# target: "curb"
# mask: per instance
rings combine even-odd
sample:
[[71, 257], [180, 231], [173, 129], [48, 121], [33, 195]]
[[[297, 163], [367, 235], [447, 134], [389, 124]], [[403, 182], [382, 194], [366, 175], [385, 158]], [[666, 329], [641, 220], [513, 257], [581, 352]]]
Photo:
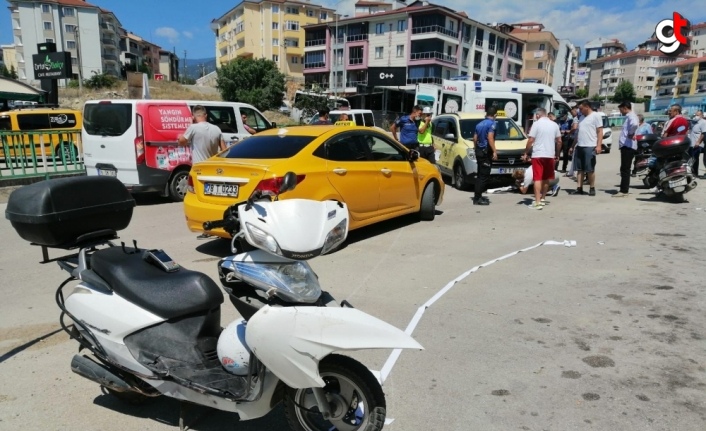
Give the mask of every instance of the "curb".
[[[0, 188], [19, 186], [27, 185], [46, 180], [47, 179], [43, 174], [38, 176], [24, 177], [18, 178], [14, 178], [0, 179]], [[49, 179], [58, 178], [63, 178], [77, 176], [84, 176], [87, 174], [84, 172], [73, 172], [75, 173], [55, 174], [51, 175]]]

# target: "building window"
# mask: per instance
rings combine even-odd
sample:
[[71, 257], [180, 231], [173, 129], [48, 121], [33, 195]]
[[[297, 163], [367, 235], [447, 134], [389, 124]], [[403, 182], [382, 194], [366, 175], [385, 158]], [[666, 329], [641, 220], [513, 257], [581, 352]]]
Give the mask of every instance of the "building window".
[[44, 30], [52, 30], [52, 22], [46, 22], [46, 20], [43, 24], [44, 26]]
[[76, 28], [76, 26], [75, 25], [67, 24], [65, 26], [65, 32], [71, 34], [75, 32]]
[[279, 13], [279, 5], [272, 5], [272, 13]]
[[297, 39], [285, 39], [284, 42], [284, 46], [289, 47], [298, 47], [299, 45], [299, 40]]
[[375, 58], [378, 59], [382, 59], [383, 57], [383, 52], [384, 48], [382, 47], [376, 47], [375, 50]]
[[279, 46], [279, 39], [277, 38], [273, 38], [272, 41], [272, 45], [275, 46]]
[[407, 30], [407, 20], [398, 20], [397, 29], [398, 32], [403, 32]]
[[54, 39], [52, 38], [47, 38], [46, 40], [45, 38], [45, 43], [54, 43]]
[[43, 4], [42, 7], [42, 12], [45, 13], [50, 13], [51, 9], [50, 5], [47, 4]]
[[66, 47], [71, 50], [76, 48], [76, 42], [71, 40], [68, 40], [66, 43]]
[[299, 57], [297, 56], [292, 56], [291, 59], [291, 63], [294, 64], [298, 64], [299, 60]]
[[274, 30], [278, 30], [279, 28], [279, 23], [277, 22], [272, 22], [272, 29]]
[[298, 31], [299, 29], [299, 22], [297, 21], [287, 21], [286, 24], [286, 30], [294, 31]]
[[384, 34], [384, 23], [377, 23], [375, 27], [375, 33], [378, 34]]
[[273, 55], [272, 57], [272, 61], [277, 62], [278, 64], [279, 60], [279, 56], [277, 55]]
[[74, 65], [78, 65], [78, 61], [76, 57], [72, 57], [71, 60], [71, 64]]
[[538, 62], [537, 70], [538, 69], [543, 70], [544, 68], [544, 63], [542, 62]]
[[74, 16], [74, 9], [72, 8], [65, 7], [62, 9], [64, 17], [65, 16]]
[[326, 20], [327, 18], [327, 12], [323, 12], [323, 10], [320, 14], [320, 19], [322, 20]]
[[543, 43], [542, 42], [539, 46], [539, 50], [541, 51], [545, 50], [545, 44]]
[[309, 9], [308, 11], [307, 9], [307, 16], [310, 17], [314, 17], [315, 15], [315, 14], [314, 10]]
[[295, 7], [286, 7], [286, 13], [289, 14], [298, 15], [299, 13], [299, 8]]
[[236, 23], [235, 33], [237, 34], [243, 32], [244, 30], [244, 21], [239, 21], [241, 22]]
[[399, 57], [403, 57], [404, 55], [404, 45], [397, 45], [396, 48], [396, 56]]

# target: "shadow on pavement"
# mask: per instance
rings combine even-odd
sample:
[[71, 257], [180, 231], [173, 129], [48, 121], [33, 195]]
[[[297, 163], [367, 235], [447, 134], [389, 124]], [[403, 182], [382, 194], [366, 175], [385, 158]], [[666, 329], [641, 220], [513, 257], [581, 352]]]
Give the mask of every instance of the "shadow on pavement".
[[147, 206], [165, 204], [169, 203], [173, 203], [174, 201], [167, 197], [163, 197], [156, 193], [141, 193], [139, 194], [134, 194], [132, 195], [136, 202], [137, 206]]
[[[188, 403], [184, 403], [184, 428], [189, 430], [208, 431], [218, 431], [233, 430], [242, 431], [271, 430], [280, 430], [289, 429], [282, 405], [278, 405], [275, 409], [262, 418], [249, 421], [240, 422], [237, 414], [213, 409], [203, 406]], [[102, 394], [94, 399], [94, 404], [116, 412], [135, 417], [147, 419], [179, 429], [180, 409], [180, 401], [162, 396], [148, 401], [140, 405], [130, 405], [108, 394]]]

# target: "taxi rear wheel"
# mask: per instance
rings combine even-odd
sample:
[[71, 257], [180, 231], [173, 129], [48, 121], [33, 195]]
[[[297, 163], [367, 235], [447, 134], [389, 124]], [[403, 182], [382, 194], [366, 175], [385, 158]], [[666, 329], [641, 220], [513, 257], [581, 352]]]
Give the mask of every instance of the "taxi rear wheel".
[[435, 189], [434, 184], [431, 182], [426, 186], [422, 195], [420, 207], [420, 219], [424, 221], [430, 221], [434, 220], [435, 216]]

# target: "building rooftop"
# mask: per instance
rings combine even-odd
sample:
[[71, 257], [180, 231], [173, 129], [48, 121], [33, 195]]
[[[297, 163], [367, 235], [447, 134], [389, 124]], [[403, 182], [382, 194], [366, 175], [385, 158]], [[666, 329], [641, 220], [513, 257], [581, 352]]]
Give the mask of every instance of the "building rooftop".
[[367, 6], [392, 6], [392, 4], [390, 3], [385, 2], [381, 1], [366, 1], [362, 0], [355, 3], [355, 6], [362, 6], [360, 7]]
[[243, 0], [231, 8], [226, 12], [219, 17], [212, 20], [211, 23], [216, 23], [222, 20], [228, 16], [232, 13], [244, 3], [257, 4], [263, 3], [265, 1], [272, 3], [276, 3], [281, 4], [287, 3], [296, 4], [309, 7], [318, 8], [327, 11], [335, 12], [335, 8], [331, 8], [321, 5], [302, 0]]
[[657, 57], [670, 57], [658, 50], [639, 49], [609, 56], [599, 58], [592, 61], [592, 63], [597, 63], [619, 59], [625, 58], [646, 56]]
[[90, 8], [98, 8], [98, 6], [88, 3], [83, 0], [43, 0], [42, 3], [51, 3], [60, 5], [65, 6], [70, 6]]
[[698, 63], [705, 62], [706, 64], [706, 54], [705, 56], [682, 59], [674, 63], [667, 64], [659, 66], [659, 68], [672, 67], [670, 68], [676, 67], [680, 67]]

